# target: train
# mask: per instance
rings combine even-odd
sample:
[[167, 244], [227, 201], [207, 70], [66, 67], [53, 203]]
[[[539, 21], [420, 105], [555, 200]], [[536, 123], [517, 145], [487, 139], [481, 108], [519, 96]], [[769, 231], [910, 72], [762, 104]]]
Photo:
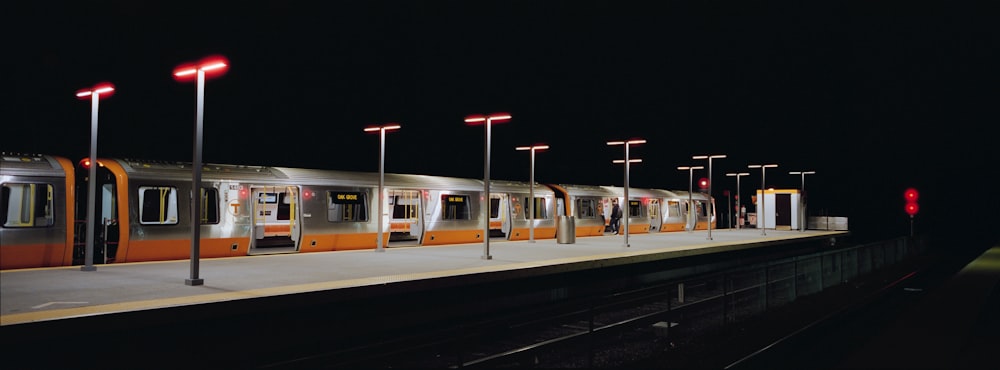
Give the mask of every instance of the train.
[[[379, 173], [267, 166], [203, 164], [201, 174], [202, 183], [195, 201], [200, 202], [199, 259], [286, 253], [307, 253], [378, 248], [379, 221], [382, 225], [382, 248], [443, 245], [483, 242], [483, 238], [516, 240], [557, 238], [558, 217], [571, 217], [575, 237], [608, 235], [612, 202], [618, 202], [627, 211], [629, 234], [706, 229], [715, 219], [708, 205], [715, 200], [703, 193], [660, 189], [629, 188], [628, 208], [623, 187], [569, 184], [545, 184], [498, 180], [490, 180], [488, 234], [483, 219], [483, 180], [428, 175], [383, 173], [382, 217], [378, 217]], [[3, 153], [0, 163], [0, 270], [79, 265], [84, 265], [89, 242], [92, 264], [104, 264], [189, 259], [192, 249], [193, 172], [191, 163], [100, 157], [95, 165], [86, 158], [75, 163], [60, 155]], [[94, 180], [95, 202], [89, 203], [89, 183]], [[94, 179], [88, 179], [91, 164], [96, 166]], [[87, 230], [88, 218], [93, 216], [93, 230]]]

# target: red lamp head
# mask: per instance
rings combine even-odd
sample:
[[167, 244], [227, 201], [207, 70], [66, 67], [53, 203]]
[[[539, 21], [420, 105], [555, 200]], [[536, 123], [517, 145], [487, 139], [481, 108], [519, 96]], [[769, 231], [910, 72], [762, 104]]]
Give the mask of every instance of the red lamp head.
[[173, 74], [176, 81], [183, 82], [195, 80], [199, 71], [203, 72], [206, 78], [212, 78], [221, 76], [227, 71], [230, 65], [228, 59], [220, 55], [215, 55], [204, 58], [197, 62], [191, 62], [182, 64], [174, 69]]
[[77, 97], [82, 100], [90, 100], [95, 95], [100, 99], [112, 96], [115, 90], [114, 85], [109, 82], [102, 82], [97, 84], [93, 87], [88, 89], [82, 89], [77, 91], [76, 94]]

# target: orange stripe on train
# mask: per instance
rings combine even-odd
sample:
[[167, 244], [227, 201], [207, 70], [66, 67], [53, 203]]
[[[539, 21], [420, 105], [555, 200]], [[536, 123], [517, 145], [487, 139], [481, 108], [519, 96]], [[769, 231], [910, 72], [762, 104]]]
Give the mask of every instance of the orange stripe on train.
[[65, 249], [68, 248], [64, 244], [56, 243], [46, 243], [42, 244], [5, 245], [0, 248], [0, 269], [10, 269], [40, 267], [50, 267], [68, 265], [63, 260], [66, 253]]

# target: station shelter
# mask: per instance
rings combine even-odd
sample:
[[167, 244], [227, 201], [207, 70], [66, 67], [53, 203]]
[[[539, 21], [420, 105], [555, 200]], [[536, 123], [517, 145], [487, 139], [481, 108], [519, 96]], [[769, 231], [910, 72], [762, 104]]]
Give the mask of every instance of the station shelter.
[[[772, 189], [762, 191], [758, 189], [754, 198], [753, 202], [756, 208], [755, 216], [756, 220], [750, 220], [754, 223], [756, 228], [762, 228], [781, 230], [795, 230], [799, 229], [800, 225], [805, 222], [806, 205], [799, 189]], [[764, 213], [762, 217], [762, 210]]]

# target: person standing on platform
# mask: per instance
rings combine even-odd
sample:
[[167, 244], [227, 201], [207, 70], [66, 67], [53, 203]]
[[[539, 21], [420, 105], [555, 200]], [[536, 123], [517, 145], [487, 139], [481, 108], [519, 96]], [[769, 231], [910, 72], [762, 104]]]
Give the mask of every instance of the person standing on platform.
[[610, 225], [613, 235], [619, 234], [619, 223], [622, 216], [620, 207], [617, 199], [612, 199], [612, 208], [610, 218]]

